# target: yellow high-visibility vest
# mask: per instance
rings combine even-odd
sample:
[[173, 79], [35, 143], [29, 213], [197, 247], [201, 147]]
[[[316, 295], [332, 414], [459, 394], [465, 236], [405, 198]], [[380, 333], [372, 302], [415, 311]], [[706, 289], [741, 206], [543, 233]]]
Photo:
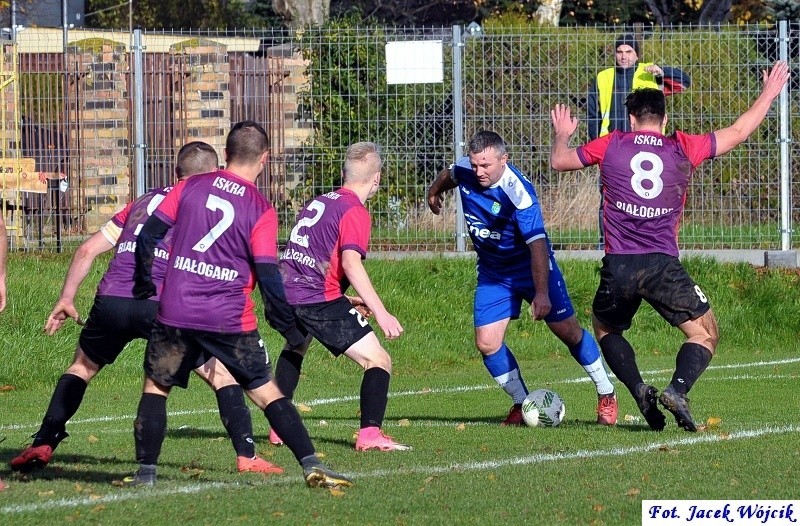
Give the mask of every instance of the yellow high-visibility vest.
[[[601, 126], [598, 136], [603, 136], [609, 133], [610, 123], [610, 114], [615, 74], [615, 67], [611, 67], [599, 72], [597, 76], [597, 85], [599, 105], [601, 116]], [[633, 80], [632, 90], [640, 88], [654, 88], [658, 89], [658, 85], [653, 74], [646, 71], [644, 69], [654, 63], [640, 63], [634, 73]]]

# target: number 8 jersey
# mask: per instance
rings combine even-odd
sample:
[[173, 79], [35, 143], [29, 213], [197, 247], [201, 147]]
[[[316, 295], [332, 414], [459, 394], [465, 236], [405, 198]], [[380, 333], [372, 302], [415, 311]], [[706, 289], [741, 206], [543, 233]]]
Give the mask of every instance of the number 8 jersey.
[[577, 148], [577, 154], [584, 166], [599, 164], [603, 191], [603, 217], [605, 232], [606, 254], [621, 254], [663, 253], [677, 257], [679, 253], [677, 242], [678, 227], [685, 203], [687, 189], [693, 170], [705, 160], [715, 157], [716, 147], [714, 134], [691, 135], [678, 131], [670, 136], [648, 131], [634, 132], [613, 132]]

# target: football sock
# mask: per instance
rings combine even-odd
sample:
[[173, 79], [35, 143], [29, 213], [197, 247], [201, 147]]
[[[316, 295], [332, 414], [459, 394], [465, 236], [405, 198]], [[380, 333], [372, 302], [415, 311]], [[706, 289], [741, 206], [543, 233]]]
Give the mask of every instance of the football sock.
[[529, 393], [521, 376], [517, 362], [511, 350], [503, 343], [501, 347], [495, 353], [488, 355], [483, 355], [483, 361], [485, 366], [491, 375], [496, 381], [512, 399], [514, 404], [521, 404]]
[[292, 399], [299, 381], [304, 356], [291, 350], [283, 350], [280, 355], [277, 361], [275, 371], [275, 380], [280, 390], [287, 398]]
[[689, 342], [685, 342], [681, 347], [676, 357], [676, 369], [671, 381], [671, 385], [675, 391], [681, 394], [687, 394], [701, 374], [705, 371], [713, 356], [710, 350], [699, 344]]
[[634, 350], [630, 344], [621, 334], [609, 333], [600, 340], [599, 344], [606, 362], [609, 367], [614, 374], [626, 387], [635, 396], [635, 390], [637, 385], [644, 383], [636, 363]]
[[32, 446], [48, 445], [55, 449], [62, 439], [66, 437], [65, 428], [66, 423], [77, 411], [81, 403], [88, 385], [83, 379], [73, 374], [65, 373], [59, 379], [53, 393], [40, 429], [34, 436]]
[[360, 428], [375, 426], [381, 428], [388, 400], [388, 392], [390, 380], [390, 373], [379, 367], [372, 367], [365, 371], [363, 377], [360, 390], [360, 407], [361, 411], [360, 424]]
[[222, 422], [232, 442], [236, 455], [251, 458], [255, 457], [255, 446], [253, 438], [252, 420], [249, 409], [245, 403], [243, 390], [240, 385], [236, 384], [220, 388], [215, 393]]
[[137, 461], [141, 464], [156, 465], [166, 433], [167, 417], [166, 406], [167, 398], [157, 394], [143, 393], [138, 406], [137, 416], [134, 422], [134, 433]]
[[610, 381], [601, 358], [599, 349], [593, 338], [586, 329], [582, 329], [583, 334], [580, 343], [569, 348], [571, 354], [584, 369], [595, 384], [598, 394], [611, 394], [614, 390], [613, 384]]
[[272, 402], [264, 409], [264, 413], [270, 425], [291, 451], [299, 462], [306, 457], [314, 455], [315, 451], [307, 431], [297, 411], [290, 401], [284, 397], [276, 400]]

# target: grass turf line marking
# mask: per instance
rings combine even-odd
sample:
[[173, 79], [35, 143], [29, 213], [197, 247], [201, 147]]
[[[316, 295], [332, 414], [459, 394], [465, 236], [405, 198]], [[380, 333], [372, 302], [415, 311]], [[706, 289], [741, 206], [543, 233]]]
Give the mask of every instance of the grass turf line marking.
[[[388, 393], [390, 398], [431, 394], [443, 394], [493, 389], [496, 385], [482, 384], [484, 385], [420, 389], [411, 391], [393, 392]], [[785, 365], [800, 362], [800, 357], [779, 360], [719, 365], [710, 365], [706, 370], [717, 370], [746, 368], [764, 366]], [[69, 420], [70, 425], [86, 424], [134, 419], [136, 415], [120, 415], [114, 416], [97, 417]], [[301, 402], [311, 406], [354, 401], [360, 400], [358, 395], [350, 395], [340, 397], [324, 398]], [[217, 408], [172, 411], [168, 412], [168, 417], [198, 415], [218, 412]], [[11, 430], [38, 429], [40, 423], [34, 424], [16, 424], [0, 425], [0, 431]], [[584, 376], [577, 378], [553, 381], [552, 384], [588, 383], [591, 379]], [[672, 371], [665, 369], [642, 371], [642, 375], [653, 375]], [[749, 374], [739, 377], [731, 377], [731, 379], [749, 379]], [[719, 380], [712, 377], [708, 380]], [[778, 379], [781, 376], [773, 376]]]
[[[618, 447], [596, 450], [580, 450], [566, 453], [538, 454], [502, 459], [463, 463], [454, 463], [438, 466], [414, 466], [391, 470], [377, 470], [361, 473], [343, 473], [354, 479], [357, 488], [359, 479], [370, 478], [379, 478], [401, 474], [432, 475], [460, 473], [513, 466], [536, 464], [555, 461], [590, 459], [605, 457], [616, 457], [651, 452], [667, 447], [702, 445], [726, 441], [754, 439], [766, 436], [800, 432], [800, 425], [779, 426], [733, 432], [726, 435], [712, 434], [694, 435], [685, 438], [666, 441], [659, 441], [632, 447]], [[148, 497], [164, 497], [183, 494], [193, 494], [218, 489], [294, 484], [299, 484], [302, 480], [299, 476], [269, 478], [262, 483], [217, 483], [195, 484], [162, 490], [145, 488], [138, 490], [123, 491], [96, 498], [60, 499], [42, 503], [6, 506], [0, 509], [0, 513], [28, 513], [51, 509], [70, 508], [89, 505], [108, 504], [119, 502], [144, 499]]]

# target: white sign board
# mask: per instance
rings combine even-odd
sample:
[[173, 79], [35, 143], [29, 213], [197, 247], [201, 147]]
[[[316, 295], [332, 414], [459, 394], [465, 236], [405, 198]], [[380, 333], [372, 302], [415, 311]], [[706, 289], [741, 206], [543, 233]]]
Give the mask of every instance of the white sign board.
[[385, 47], [387, 74], [387, 84], [443, 83], [443, 52], [442, 41], [420, 41], [388, 42]]

